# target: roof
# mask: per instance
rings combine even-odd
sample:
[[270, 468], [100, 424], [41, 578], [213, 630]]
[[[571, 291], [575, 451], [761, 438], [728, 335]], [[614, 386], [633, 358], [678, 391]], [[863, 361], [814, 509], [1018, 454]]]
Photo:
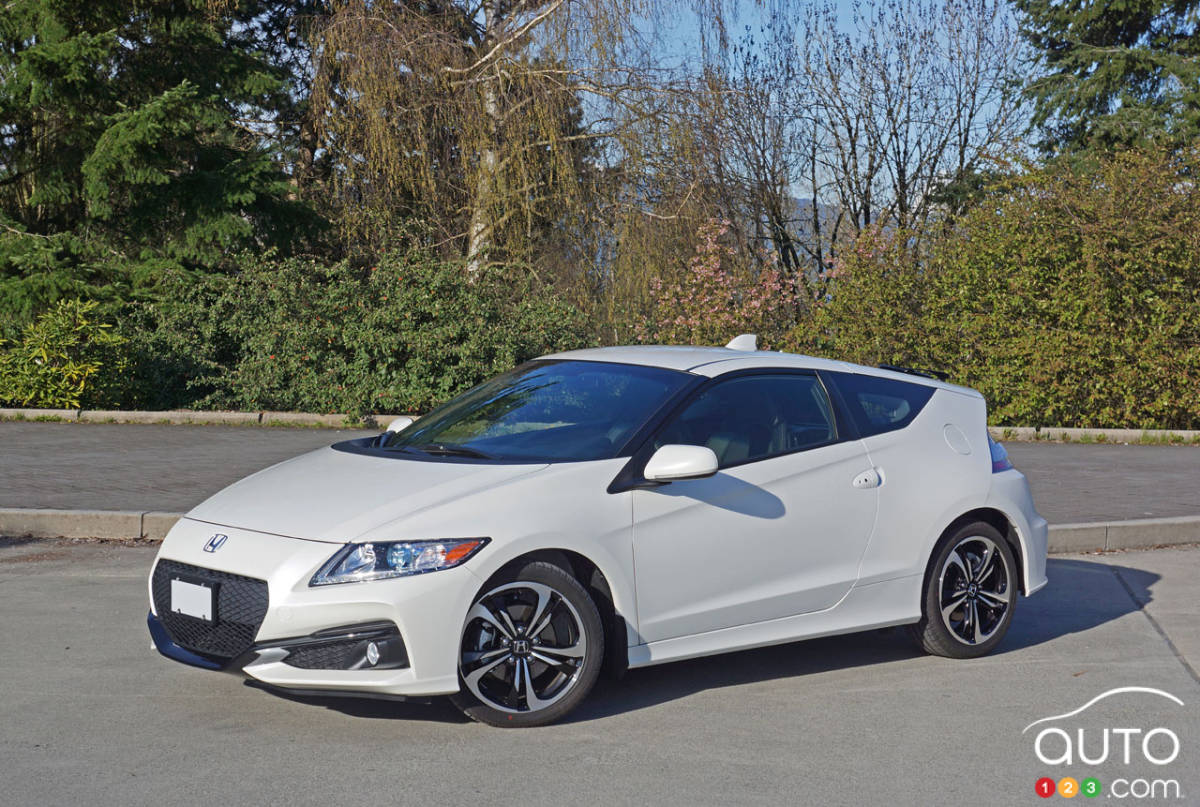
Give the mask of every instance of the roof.
[[538, 357], [544, 359], [606, 362], [660, 367], [712, 377], [735, 370], [758, 368], [789, 368], [823, 370], [872, 375], [978, 395], [975, 391], [935, 379], [851, 363], [777, 351], [757, 351], [739, 350], [722, 347], [636, 345], [575, 350]]

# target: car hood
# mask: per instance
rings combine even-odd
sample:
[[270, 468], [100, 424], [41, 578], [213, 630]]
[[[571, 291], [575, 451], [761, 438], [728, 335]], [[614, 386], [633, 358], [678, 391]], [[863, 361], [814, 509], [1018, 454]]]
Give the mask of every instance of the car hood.
[[498, 487], [547, 468], [546, 464], [518, 465], [428, 461], [395, 457], [379, 457], [323, 448], [283, 462], [253, 474], [210, 497], [187, 514], [189, 518], [215, 524], [310, 540], [344, 543], [385, 524], [489, 488]]

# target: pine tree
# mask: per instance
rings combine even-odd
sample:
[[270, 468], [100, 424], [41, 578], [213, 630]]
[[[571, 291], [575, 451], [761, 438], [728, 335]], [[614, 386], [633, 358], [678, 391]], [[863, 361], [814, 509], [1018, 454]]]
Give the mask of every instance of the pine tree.
[[296, 190], [281, 161], [277, 130], [292, 116], [296, 103], [286, 70], [272, 62], [261, 22], [278, 18], [280, 3], [197, 0], [9, 0], [0, 11], [0, 320], [7, 331], [55, 298], [72, 295], [119, 299], [151, 287], [164, 271], [212, 269], [239, 248], [293, 245], [316, 224], [315, 217], [294, 198]]
[[1022, 15], [1022, 32], [1038, 53], [1045, 74], [1031, 82], [1027, 91], [1034, 104], [1034, 124], [1044, 131], [1043, 147], [1050, 153], [1120, 145], [1170, 144], [1195, 141], [1200, 134], [1200, 0], [1013, 0]]

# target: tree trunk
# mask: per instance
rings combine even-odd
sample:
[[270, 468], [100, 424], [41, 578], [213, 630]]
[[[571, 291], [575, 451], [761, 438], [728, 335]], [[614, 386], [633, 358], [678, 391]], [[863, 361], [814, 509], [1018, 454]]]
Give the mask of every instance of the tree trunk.
[[[468, 233], [467, 264], [468, 275], [473, 278], [481, 271], [493, 241], [493, 224], [491, 217], [496, 180], [497, 155], [496, 142], [499, 126], [498, 74], [481, 84], [484, 115], [487, 119], [486, 136], [481, 150], [475, 191]], [[487, 53], [494, 38], [494, 28], [498, 22], [493, 2], [484, 2], [483, 7], [485, 23], [483, 40], [479, 52]]]

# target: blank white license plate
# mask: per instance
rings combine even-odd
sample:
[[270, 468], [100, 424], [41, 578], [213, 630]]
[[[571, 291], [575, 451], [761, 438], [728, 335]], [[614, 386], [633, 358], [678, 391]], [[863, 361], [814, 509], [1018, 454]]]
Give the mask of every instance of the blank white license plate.
[[194, 584], [178, 579], [171, 579], [171, 611], [208, 621], [213, 621], [213, 589], [207, 586]]

